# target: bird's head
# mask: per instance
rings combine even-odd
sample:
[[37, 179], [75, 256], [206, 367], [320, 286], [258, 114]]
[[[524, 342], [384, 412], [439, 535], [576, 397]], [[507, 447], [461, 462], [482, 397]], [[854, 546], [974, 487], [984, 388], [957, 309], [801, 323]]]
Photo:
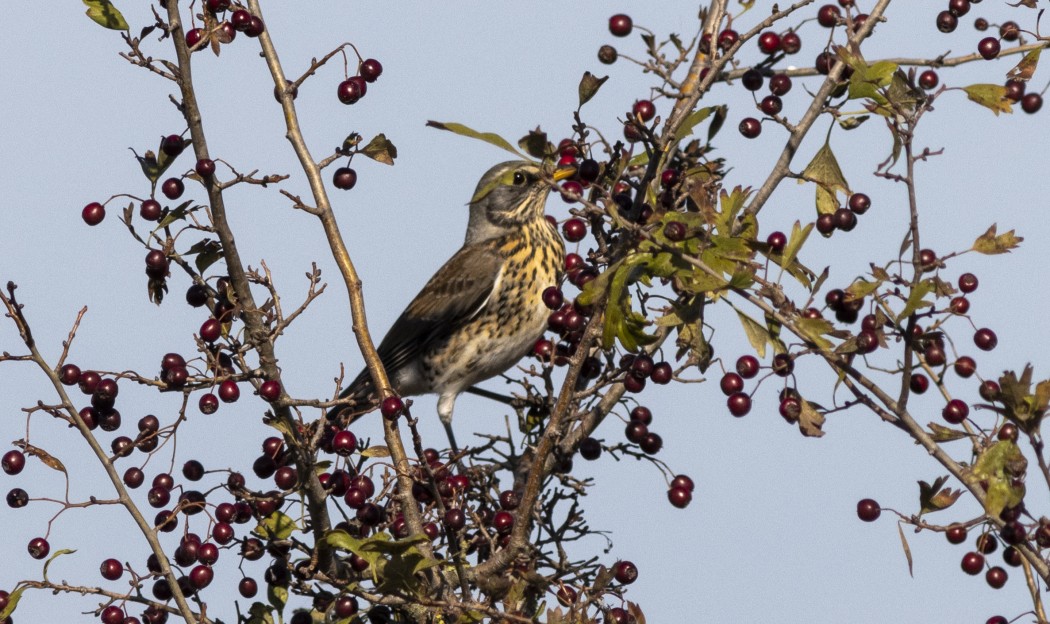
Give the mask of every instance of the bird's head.
[[497, 237], [532, 221], [544, 218], [544, 210], [547, 196], [552, 188], [552, 183], [573, 176], [575, 168], [561, 168], [552, 171], [545, 169], [539, 164], [526, 161], [509, 161], [494, 166], [483, 175], [470, 202], [470, 218], [466, 242], [470, 243]]

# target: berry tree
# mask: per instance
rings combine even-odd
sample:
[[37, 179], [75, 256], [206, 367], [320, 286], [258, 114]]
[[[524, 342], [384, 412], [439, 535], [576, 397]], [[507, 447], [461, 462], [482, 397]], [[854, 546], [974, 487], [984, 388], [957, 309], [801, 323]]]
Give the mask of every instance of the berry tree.
[[[15, 284], [20, 261], [5, 262], [1, 298], [7, 315], [0, 371], [34, 366], [39, 385], [2, 385], [11, 447], [3, 452], [11, 564], [0, 578], [0, 620], [13, 621], [52, 591], [104, 622], [388, 622], [392, 621], [641, 622], [657, 608], [633, 597], [643, 583], [701, 587], [634, 564], [629, 533], [608, 534], [585, 498], [603, 479], [587, 465], [645, 465], [645, 483], [664, 499], [652, 517], [691, 513], [704, 504], [705, 475], [670, 448], [719, 448], [676, 431], [687, 417], [756, 420], [759, 411], [775, 412], [803, 437], [836, 444], [825, 432], [846, 419], [870, 419], [892, 432], [884, 457], [924, 452], [937, 476], [919, 475], [919, 498], [894, 494], [894, 509], [863, 493], [848, 502], [862, 522], [895, 522], [910, 571], [914, 544], [941, 532], [950, 544], [965, 544], [961, 572], [984, 578], [984, 592], [1021, 584], [1009, 612], [986, 621], [1047, 621], [1041, 593], [1050, 581], [1050, 521], [1042, 493], [1050, 480], [1040, 429], [1050, 392], [1035, 363], [997, 361], [1004, 311], [979, 300], [999, 256], [1022, 244], [1005, 213], [971, 225], [944, 216], [923, 189], [923, 170], [946, 160], [965, 172], [989, 157], [984, 145], [946, 151], [924, 139], [927, 126], [980, 109], [990, 124], [1015, 111], [1034, 128], [1041, 121], [1040, 50], [1046, 46], [1032, 2], [952, 0], [920, 26], [945, 50], [886, 45], [910, 10], [888, 0], [773, 6], [712, 0], [683, 34], [646, 28], [643, 13], [588, 20], [614, 42], [596, 50], [610, 77], [578, 69], [579, 82], [544, 86], [572, 93], [573, 103], [532, 120], [565, 127], [564, 139], [537, 128], [512, 142], [468, 119], [430, 122], [430, 141], [456, 134], [457, 149], [502, 149], [546, 167], [554, 194], [548, 217], [566, 241], [565, 280], [542, 291], [550, 322], [525, 360], [477, 393], [490, 399], [476, 436], [459, 435], [462, 449], [448, 449], [427, 401], [395, 394], [374, 348], [359, 271], [374, 261], [390, 281], [414, 254], [408, 245], [363, 257], [350, 242], [356, 215], [340, 208], [398, 160], [396, 127], [367, 131], [367, 103], [396, 80], [377, 43], [341, 42], [330, 49], [280, 54], [281, 34], [302, 26], [266, 17], [261, 0], [158, 1], [149, 11], [85, 0], [91, 20], [121, 36], [108, 42], [139, 77], [166, 84], [177, 127], [147, 120], [129, 132], [139, 177], [130, 187], [108, 191], [102, 169], [119, 158], [116, 142], [75, 165], [96, 170], [79, 208], [87, 258], [106, 248], [132, 265], [155, 317], [188, 330], [153, 330], [150, 341], [85, 345], [80, 335], [95, 319], [79, 301], [52, 317], [41, 316], [29, 283]], [[235, 157], [223, 154], [212, 130], [248, 106], [266, 107], [287, 140], [283, 157], [242, 147]], [[247, 233], [245, 205], [264, 203], [272, 223], [309, 220], [309, 227], [266, 248]], [[381, 397], [364, 406], [337, 397], [359, 360], [323, 346], [349, 344], [351, 334]], [[231, 57], [251, 66], [267, 97], [239, 99], [213, 72]], [[323, 267], [306, 271], [305, 294], [289, 295], [280, 277], [294, 275], [303, 247]], [[309, 119], [355, 111], [337, 138], [316, 132]], [[107, 538], [91, 568], [62, 568], [100, 533]], [[840, 157], [840, 145], [860, 135], [873, 167]], [[315, 367], [302, 374], [287, 342], [307, 341]], [[308, 325], [331, 299], [347, 301], [328, 323]], [[620, 104], [614, 119], [590, 112], [610, 92]], [[73, 517], [96, 528], [95, 537], [68, 538]], [[650, 400], [664, 386], [678, 398], [661, 412]], [[624, 93], [617, 72], [631, 73], [645, 91]], [[82, 279], [103, 287], [115, 277], [88, 270]], [[66, 312], [76, 317], [64, 336], [52, 328]], [[967, 242], [940, 248], [950, 226]], [[364, 417], [349, 424], [334, 416], [348, 407]], [[398, 206], [386, 205], [383, 217], [399, 225]], [[91, 95], [112, 108], [120, 94]], [[251, 146], [256, 129], [246, 127], [238, 140]], [[43, 522], [20, 521], [36, 509]]]

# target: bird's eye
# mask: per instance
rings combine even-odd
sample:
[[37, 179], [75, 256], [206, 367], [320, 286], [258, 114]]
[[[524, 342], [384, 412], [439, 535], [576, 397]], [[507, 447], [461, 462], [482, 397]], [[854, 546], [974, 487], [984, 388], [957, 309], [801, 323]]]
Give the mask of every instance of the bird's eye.
[[513, 184], [518, 186], [525, 184], [526, 180], [526, 176], [521, 172], [515, 172], [513, 178]]

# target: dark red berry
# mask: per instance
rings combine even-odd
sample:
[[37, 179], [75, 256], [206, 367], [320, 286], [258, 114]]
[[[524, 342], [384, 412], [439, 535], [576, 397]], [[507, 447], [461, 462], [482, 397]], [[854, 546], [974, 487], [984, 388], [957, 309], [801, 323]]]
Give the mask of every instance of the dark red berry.
[[727, 398], [727, 405], [731, 414], [736, 417], [741, 417], [746, 415], [751, 410], [751, 400], [750, 396], [742, 392], [737, 392]]
[[717, 43], [719, 48], [723, 50], [730, 48], [739, 41], [739, 35], [734, 29], [724, 29], [718, 36]]
[[795, 54], [801, 50], [801, 40], [798, 34], [792, 31], [784, 34], [781, 38], [780, 43], [780, 48], [787, 54]]
[[366, 82], [371, 83], [375, 82], [382, 73], [383, 69], [382, 64], [376, 59], [369, 58], [362, 62], [360, 69], [360, 75]]
[[1033, 114], [1039, 111], [1043, 103], [1043, 97], [1038, 93], [1027, 93], [1021, 100], [1021, 106], [1023, 111], [1029, 114]]
[[997, 337], [994, 331], [988, 328], [984, 328], [977, 330], [974, 335], [974, 344], [980, 349], [984, 351], [992, 351], [997, 345]]
[[172, 177], [165, 180], [162, 184], [161, 191], [169, 200], [175, 200], [181, 197], [185, 189], [184, 184], [181, 179]]
[[275, 401], [280, 397], [282, 389], [279, 381], [273, 380], [269, 380], [262, 383], [259, 388], [259, 393], [260, 397], [269, 402]]
[[1001, 47], [998, 39], [994, 37], [986, 37], [979, 42], [977, 50], [980, 55], [986, 60], [992, 60], [999, 56]]
[[28, 544], [28, 551], [31, 557], [38, 560], [46, 558], [50, 551], [50, 546], [47, 540], [41, 537], [35, 537]]
[[337, 96], [340, 102], [346, 105], [352, 105], [361, 99], [365, 94], [367, 90], [366, 82], [362, 78], [354, 76], [339, 83], [337, 87]]
[[618, 53], [614, 47], [610, 45], [604, 45], [599, 48], [598, 57], [599, 61], [607, 65], [615, 63], [618, 57]]
[[258, 16], [251, 16], [248, 26], [244, 29], [244, 33], [249, 37], [257, 37], [263, 33], [265, 29], [263, 21]]
[[382, 401], [380, 410], [383, 417], [389, 420], [395, 420], [404, 412], [404, 404], [400, 397], [395, 396], [391, 396], [386, 398]]
[[961, 562], [961, 566], [964, 572], [970, 575], [976, 575], [980, 573], [984, 566], [984, 557], [979, 553], [971, 551], [965, 554]]
[[357, 174], [352, 168], [346, 167], [339, 167], [333, 175], [333, 186], [341, 190], [350, 190], [356, 185], [357, 179]]
[[861, 499], [857, 504], [857, 513], [859, 518], [865, 522], [872, 522], [878, 519], [881, 514], [881, 509], [878, 503], [871, 498]]
[[968, 417], [969, 411], [968, 405], [963, 401], [959, 399], [953, 399], [942, 409], [942, 417], [948, 422], [952, 424], [960, 424]]
[[221, 383], [218, 392], [219, 398], [224, 402], [229, 403], [236, 402], [240, 396], [240, 391], [238, 385], [233, 380], [227, 379]]
[[999, 27], [999, 33], [1003, 40], [1008, 41], [1016, 41], [1020, 36], [1020, 29], [1017, 23], [1013, 21], [1006, 21]]
[[632, 113], [643, 122], [649, 122], [655, 117], [656, 111], [654, 104], [649, 100], [640, 100], [635, 102], [632, 108]]
[[923, 71], [919, 76], [918, 83], [920, 87], [926, 90], [931, 90], [937, 87], [939, 83], [939, 77], [936, 71], [931, 69]]
[[929, 386], [929, 379], [924, 374], [916, 373], [911, 376], [910, 383], [910, 389], [917, 394], [922, 394], [926, 392]]
[[202, 158], [197, 161], [194, 168], [196, 173], [203, 179], [210, 179], [213, 175], [215, 171], [215, 163], [213, 160], [206, 158]]
[[783, 97], [785, 95], [791, 90], [792, 84], [791, 78], [785, 74], [775, 74], [770, 80], [769, 86], [771, 94]]
[[830, 28], [836, 25], [841, 16], [841, 12], [839, 8], [830, 4], [825, 4], [818, 10], [817, 17], [818, 23], [826, 28]]
[[21, 451], [15, 450], [11, 450], [4, 454], [0, 463], [4, 472], [9, 475], [17, 475], [23, 471], [26, 461], [25, 456]]
[[631, 33], [633, 26], [633, 21], [627, 14], [615, 14], [609, 20], [609, 29], [612, 35], [619, 37], [626, 37]]
[[867, 212], [871, 205], [871, 200], [865, 193], [854, 193], [849, 197], [848, 204], [849, 210], [856, 214], [861, 215]]
[[214, 393], [206, 393], [199, 398], [199, 408], [200, 412], [207, 415], [214, 414], [217, 410], [219, 406], [219, 399]]
[[204, 38], [204, 30], [199, 28], [194, 28], [186, 32], [185, 37], [187, 47], [192, 48], [196, 47]]
[[939, 31], [943, 33], [951, 33], [958, 27], [958, 18], [949, 11], [945, 10], [940, 12], [937, 16], [936, 21], [936, 25]]
[[103, 205], [97, 202], [92, 202], [85, 206], [82, 211], [82, 218], [90, 227], [101, 223], [105, 216], [105, 209]]
[[614, 568], [614, 577], [617, 582], [625, 585], [630, 584], [636, 581], [638, 577], [638, 570], [634, 563], [629, 561], [619, 561]]
[[985, 577], [989, 586], [995, 589], [999, 589], [1004, 586], [1008, 579], [1008, 574], [1001, 566], [994, 566], [987, 571]]
[[750, 379], [756, 376], [760, 367], [758, 360], [754, 356], [748, 355], [739, 357], [736, 363], [736, 371], [743, 379]]
[[587, 225], [581, 218], [571, 218], [564, 223], [562, 227], [565, 239], [570, 242], [577, 242], [583, 239], [587, 234]]
[[683, 487], [673, 487], [668, 490], [668, 498], [672, 506], [680, 509], [688, 506], [692, 499], [692, 491]]
[[781, 38], [777, 33], [770, 31], [766, 31], [761, 34], [758, 39], [758, 47], [763, 54], [772, 55], [781, 49]]
[[764, 79], [761, 73], [753, 69], [749, 69], [742, 75], [741, 80], [743, 86], [750, 91], [757, 91], [763, 86]]
[[979, 394], [981, 398], [987, 401], [998, 401], [1001, 395], [1001, 389], [998, 383], [992, 380], [985, 380], [979, 387]]
[[777, 95], [768, 95], [761, 101], [760, 106], [761, 110], [767, 115], [774, 116], [779, 114], [782, 110], [782, 101]]
[[761, 122], [754, 118], [749, 117], [742, 120], [739, 125], [738, 128], [741, 134], [746, 138], [753, 139], [757, 137], [761, 134]]

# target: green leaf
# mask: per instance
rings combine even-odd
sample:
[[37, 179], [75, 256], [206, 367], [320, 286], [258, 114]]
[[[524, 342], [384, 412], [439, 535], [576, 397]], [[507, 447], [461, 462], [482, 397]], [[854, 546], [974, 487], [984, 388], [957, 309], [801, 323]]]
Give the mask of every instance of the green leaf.
[[1004, 508], [1016, 506], [1023, 500], [1025, 491], [1023, 480], [1017, 485], [1013, 484], [1023, 476], [1027, 466], [1027, 461], [1017, 445], [1007, 439], [997, 442], [982, 452], [973, 467], [973, 474], [980, 481], [987, 482], [988, 486], [985, 499], [985, 510], [989, 516], [998, 517]]
[[933, 440], [938, 443], [947, 442], [968, 438], [968, 434], [963, 431], [957, 430], [931, 422], [929, 426]]
[[764, 358], [766, 353], [766, 345], [771, 339], [767, 329], [756, 321], [741, 311], [737, 310], [738, 317], [743, 325], [745, 333], [750, 343], [760, 358]]
[[712, 141], [722, 127], [727, 117], [728, 110], [726, 106], [723, 105], [715, 107], [714, 116], [708, 128], [707, 138], [708, 142]]
[[187, 200], [173, 209], [168, 210], [160, 220], [156, 229], [160, 229], [168, 226], [175, 222], [175, 221], [185, 219], [186, 215], [190, 213], [190, 209], [189, 208], [192, 203], [192, 200]]
[[798, 317], [795, 321], [796, 326], [807, 340], [823, 351], [828, 351], [833, 347], [833, 343], [823, 336], [832, 332], [834, 328], [830, 321], [822, 318], [816, 318]]
[[83, 3], [88, 7], [86, 14], [89, 18], [105, 28], [125, 31], [129, 30], [129, 26], [120, 12], [112, 4], [111, 0], [83, 0]]
[[989, 109], [997, 116], [1001, 112], [1012, 113], [1011, 101], [1006, 96], [1006, 89], [1004, 85], [994, 84], [975, 84], [963, 88], [970, 100]]
[[147, 283], [148, 299], [156, 305], [160, 305], [168, 291], [168, 287], [165, 279], [158, 279], [150, 278]]
[[721, 106], [712, 106], [701, 108], [690, 113], [682, 122], [674, 134], [675, 140], [678, 141], [691, 134], [696, 125], [703, 121], [713, 113], [721, 111], [724, 116], [725, 105]]
[[878, 289], [881, 285], [880, 281], [869, 281], [858, 278], [845, 291], [845, 302], [853, 302], [864, 298], [870, 295]]
[[7, 601], [7, 605], [2, 609], [0, 609], [0, 621], [6, 620], [6, 618], [12, 615], [26, 587], [20, 585], [10, 592]]
[[261, 602], [254, 602], [249, 609], [249, 616], [247, 624], [274, 624], [273, 613], [273, 609], [267, 605]]
[[459, 123], [447, 122], [428, 121], [426, 125], [435, 128], [452, 132], [459, 135], [480, 140], [505, 150], [514, 154], [519, 158], [526, 159], [526, 156], [513, 147], [510, 143], [497, 134], [486, 132], [479, 132]]
[[988, 255], [993, 255], [1007, 253], [1019, 246], [1024, 239], [1015, 235], [1015, 230], [1011, 230], [1001, 235], [997, 235], [997, 224], [993, 224], [986, 232], [976, 239], [972, 248], [976, 252]]
[[870, 115], [854, 115], [852, 116], [843, 116], [838, 118], [838, 125], [844, 130], [851, 130], [857, 128], [870, 118]]
[[902, 322], [920, 308], [932, 305], [932, 302], [923, 300], [926, 296], [935, 290], [937, 284], [932, 280], [928, 279], [920, 282], [912, 287], [905, 305], [903, 309], [898, 314], [896, 319], [898, 323]]
[[954, 504], [962, 494], [962, 490], [954, 490], [942, 487], [948, 480], [947, 475], [936, 479], [932, 485], [924, 481], [919, 481], [920, 493], [920, 508], [919, 515], [942, 510], [947, 508]]
[[1037, 66], [1042, 47], [1039, 47], [1028, 52], [1018, 64], [1007, 73], [1007, 80], [1017, 80], [1026, 82], [1032, 78]]
[[518, 141], [518, 146], [522, 149], [529, 155], [537, 159], [543, 159], [552, 156], [556, 148], [553, 144], [549, 142], [546, 132], [542, 131], [539, 126], [534, 130], [530, 130], [529, 133]]
[[578, 86], [579, 98], [579, 106], [581, 107], [593, 98], [603, 84], [608, 80], [608, 76], [599, 78], [587, 71], [586, 70]]
[[382, 164], [393, 165], [397, 155], [397, 148], [386, 138], [385, 134], [381, 133], [377, 135], [363, 148], [358, 152]]
[[903, 550], [908, 564], [909, 575], [913, 577], [913, 560], [910, 548], [902, 528], [902, 523], [898, 521], [898, 530], [902, 545]]
[[280, 511], [274, 511], [268, 516], [260, 521], [256, 527], [255, 531], [269, 539], [283, 540], [289, 538], [295, 531], [298, 528], [294, 520]]
[[822, 427], [825, 421], [825, 416], [814, 408], [813, 405], [804, 399], [800, 399], [800, 411], [798, 425], [802, 434], [807, 437], [822, 437], [824, 434]]
[[267, 583], [267, 597], [269, 602], [274, 608], [278, 614], [282, 613], [287, 602], [289, 591], [287, 587], [282, 586], [272, 583]]
[[61, 549], [52, 554], [45, 563], [43, 569], [43, 578], [45, 582], [48, 582], [48, 569], [52, 562], [61, 556], [69, 554], [76, 553], [76, 549]]
[[795, 259], [799, 251], [813, 229], [815, 223], [809, 222], [804, 228], [797, 219], [792, 228], [791, 233], [782, 253], [782, 265], [790, 265]]
[[837, 192], [848, 193], [848, 185], [829, 143], [825, 143], [802, 172], [804, 179], [798, 182], [803, 183], [810, 180], [817, 183], [816, 202], [818, 214], [833, 214], [839, 206], [835, 196]]
[[195, 265], [199, 273], [203, 273], [213, 264], [222, 258], [222, 247], [220, 242], [209, 239], [205, 239], [196, 243], [182, 255], [196, 255], [195, 261]]

